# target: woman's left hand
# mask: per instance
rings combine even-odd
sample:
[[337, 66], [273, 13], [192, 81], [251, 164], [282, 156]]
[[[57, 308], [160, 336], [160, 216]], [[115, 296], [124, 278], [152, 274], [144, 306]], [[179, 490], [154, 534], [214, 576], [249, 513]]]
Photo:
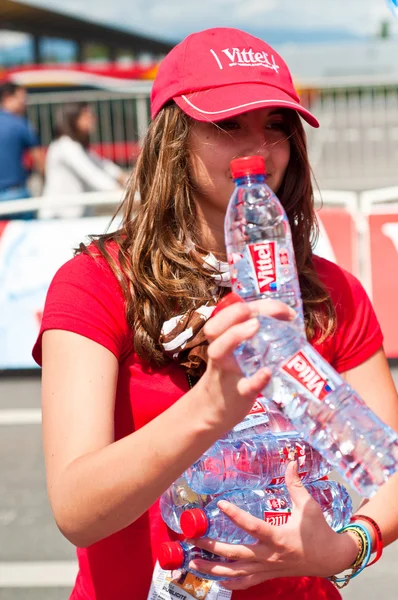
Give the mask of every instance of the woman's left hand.
[[221, 585], [230, 590], [246, 589], [267, 580], [279, 577], [298, 576], [312, 576], [325, 577], [342, 572], [354, 562], [358, 551], [358, 543], [351, 533], [338, 534], [331, 529], [325, 519], [320, 506], [310, 495], [303, 485], [297, 473], [296, 462], [290, 462], [286, 471], [286, 483], [292, 502], [292, 512], [286, 524], [281, 526], [273, 526], [253, 516], [230, 503], [222, 501], [217, 505], [235, 524], [259, 540], [255, 545], [236, 545], [220, 542], [207, 538], [188, 541], [199, 547], [236, 562], [232, 563], [212, 562], [196, 558], [189, 566], [202, 573], [226, 577], [229, 581], [223, 581]]

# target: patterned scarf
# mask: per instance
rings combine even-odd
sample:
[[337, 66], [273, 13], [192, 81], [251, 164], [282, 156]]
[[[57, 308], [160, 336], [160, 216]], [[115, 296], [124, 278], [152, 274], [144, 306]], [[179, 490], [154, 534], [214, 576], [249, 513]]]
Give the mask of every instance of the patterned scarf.
[[[207, 361], [207, 349], [208, 343], [203, 331], [203, 326], [210, 317], [216, 305], [216, 297], [214, 296], [213, 301], [205, 304], [184, 314], [174, 316], [163, 324], [159, 341], [163, 348], [164, 354], [172, 359], [185, 368], [189, 375], [196, 378], [200, 377], [206, 369]], [[227, 262], [217, 260], [213, 254], [209, 253], [203, 260], [203, 266], [213, 272], [211, 275], [218, 287], [231, 288], [229, 267]]]

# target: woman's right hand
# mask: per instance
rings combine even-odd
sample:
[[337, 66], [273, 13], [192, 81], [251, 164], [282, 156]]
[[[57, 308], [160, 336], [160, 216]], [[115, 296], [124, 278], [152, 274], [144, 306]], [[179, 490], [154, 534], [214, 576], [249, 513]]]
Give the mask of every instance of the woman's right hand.
[[209, 342], [208, 353], [208, 362], [206, 371], [196, 386], [200, 388], [209, 407], [208, 412], [211, 423], [215, 426], [222, 424], [226, 432], [242, 420], [249, 412], [256, 398], [270, 381], [271, 374], [269, 369], [265, 368], [260, 369], [252, 376], [248, 378], [243, 376], [234, 356], [234, 350], [243, 342], [254, 336], [258, 332], [260, 324], [257, 316], [269, 316], [283, 320], [293, 320], [296, 315], [295, 311], [282, 302], [268, 299], [258, 300], [251, 302], [237, 302], [231, 304], [227, 295], [224, 302], [227, 307], [222, 310], [216, 310], [204, 327], [204, 333]]

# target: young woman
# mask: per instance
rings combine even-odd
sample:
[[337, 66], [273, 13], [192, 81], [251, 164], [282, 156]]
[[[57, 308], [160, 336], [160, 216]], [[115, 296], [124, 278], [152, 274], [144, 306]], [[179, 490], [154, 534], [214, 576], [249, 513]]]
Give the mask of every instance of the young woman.
[[[65, 537], [78, 547], [79, 573], [71, 598], [75, 600], [146, 600], [159, 543], [173, 537], [160, 518], [157, 499], [175, 479], [221, 436], [244, 417], [270, 377], [266, 368], [248, 380], [242, 377], [233, 357], [233, 349], [258, 331], [258, 314], [289, 320], [294, 316], [288, 306], [269, 300], [227, 306], [205, 323], [205, 316], [227, 291], [223, 222], [226, 208], [233, 186], [229, 166], [232, 158], [260, 153], [266, 160], [269, 184], [285, 206], [292, 229], [309, 339], [385, 422], [398, 429], [398, 401], [382, 346], [382, 334], [369, 301], [358, 280], [337, 266], [311, 254], [310, 238], [316, 225], [304, 130], [299, 116], [317, 127], [317, 119], [301, 106], [288, 69], [279, 55], [264, 42], [239, 30], [219, 28], [192, 34], [170, 52], [161, 65], [150, 97], [153, 116], [122, 211], [122, 225], [118, 232], [100, 236], [58, 271], [49, 290], [40, 333], [33, 355], [43, 367], [43, 432], [49, 496], [55, 519]], [[201, 570], [225, 575], [234, 600], [340, 598], [339, 593], [327, 578], [353, 565], [358, 552], [358, 539], [350, 533], [337, 534], [329, 528], [319, 508], [300, 483], [293, 466], [288, 468], [287, 482], [295, 510], [285, 527], [273, 527], [228, 504], [224, 512], [259, 539], [255, 547], [235, 546], [202, 539], [198, 544], [237, 561], [231, 565], [200, 563]], [[394, 505], [398, 484], [394, 477], [360, 510], [378, 522], [386, 544], [398, 538], [398, 521]], [[138, 191], [141, 203], [133, 201]]]
[[[55, 121], [55, 137], [48, 149], [45, 170], [46, 178], [43, 194], [45, 198], [43, 207], [38, 214], [42, 218], [69, 217], [80, 217], [90, 212], [77, 205], [65, 206], [65, 196], [93, 191], [108, 191], [121, 189], [126, 181], [126, 176], [121, 168], [112, 162], [101, 157], [89, 149], [90, 137], [96, 126], [95, 116], [87, 103], [72, 103], [59, 108]], [[57, 200], [61, 207], [45, 206], [47, 197], [53, 206]]]

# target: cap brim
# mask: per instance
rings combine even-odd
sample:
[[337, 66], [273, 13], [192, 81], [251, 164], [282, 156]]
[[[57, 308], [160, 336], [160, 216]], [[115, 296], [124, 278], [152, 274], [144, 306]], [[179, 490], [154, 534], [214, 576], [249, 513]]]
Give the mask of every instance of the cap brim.
[[173, 98], [176, 103], [184, 112], [195, 120], [216, 122], [248, 111], [260, 108], [272, 108], [277, 107], [295, 110], [313, 127], [318, 128], [320, 123], [313, 115], [290, 96], [278, 88], [258, 83], [239, 83], [180, 95]]

